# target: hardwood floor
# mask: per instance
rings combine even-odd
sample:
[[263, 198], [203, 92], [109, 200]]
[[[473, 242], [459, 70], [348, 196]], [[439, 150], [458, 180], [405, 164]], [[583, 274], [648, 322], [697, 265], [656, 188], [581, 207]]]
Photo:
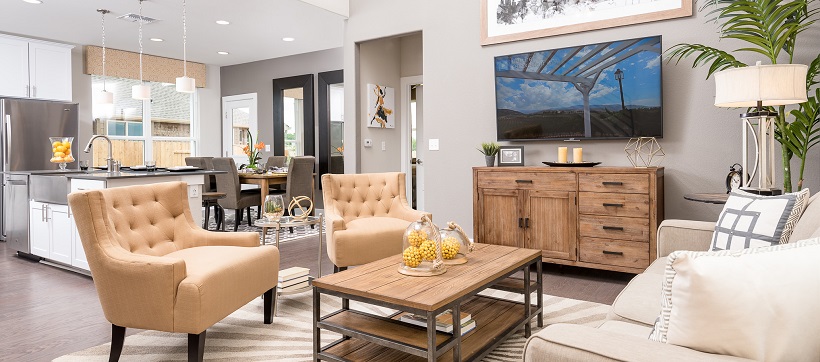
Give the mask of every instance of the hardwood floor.
[[[50, 361], [54, 358], [101, 344], [109, 342], [111, 337], [111, 326], [104, 318], [91, 277], [85, 276], [18, 257], [4, 242], [0, 242], [0, 332], [0, 361]], [[544, 264], [544, 293], [552, 295], [607, 304], [611, 304], [632, 277], [631, 274]], [[281, 244], [281, 268], [296, 266], [310, 267], [315, 276], [318, 254], [318, 243], [317, 236]], [[323, 252], [323, 274], [332, 273], [332, 264]], [[141, 330], [127, 329], [128, 336]]]

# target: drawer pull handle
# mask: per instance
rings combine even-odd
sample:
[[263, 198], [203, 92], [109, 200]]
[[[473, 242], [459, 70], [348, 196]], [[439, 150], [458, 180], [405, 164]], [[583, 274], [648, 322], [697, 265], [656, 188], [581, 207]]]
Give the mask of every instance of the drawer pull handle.
[[614, 251], [602, 250], [603, 254], [610, 255], [618, 255], [623, 256], [623, 252], [619, 251]]
[[524, 223], [525, 227], [524, 225], [525, 228], [529, 228], [529, 218], [525, 218], [525, 225]]
[[624, 204], [620, 203], [603, 203], [603, 206], [606, 207], [624, 207]]
[[622, 186], [623, 184], [623, 182], [613, 181], [603, 181], [602, 184], [606, 186]]
[[519, 228], [523, 228], [523, 218], [518, 218], [518, 222]]
[[602, 228], [605, 230], [611, 230], [620, 231], [624, 231], [624, 229], [623, 227], [611, 226], [603, 226]]
[[531, 180], [518, 179], [514, 181], [517, 183], [527, 183], [531, 184], [534, 182]]

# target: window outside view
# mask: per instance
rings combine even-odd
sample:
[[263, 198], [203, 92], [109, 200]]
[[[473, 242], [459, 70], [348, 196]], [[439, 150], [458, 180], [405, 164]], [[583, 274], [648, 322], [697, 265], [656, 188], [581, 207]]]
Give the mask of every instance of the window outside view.
[[284, 103], [285, 155], [291, 157], [303, 155], [303, 129], [302, 131], [304, 117], [303, 100], [303, 88], [294, 88], [284, 90], [284, 95], [283, 99]]

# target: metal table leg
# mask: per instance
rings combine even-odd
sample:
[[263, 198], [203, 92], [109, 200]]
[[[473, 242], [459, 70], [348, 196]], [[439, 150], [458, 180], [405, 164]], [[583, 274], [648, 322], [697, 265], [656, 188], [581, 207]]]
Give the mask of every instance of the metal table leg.
[[320, 309], [320, 294], [318, 289], [314, 288], [313, 291], [313, 361], [319, 361], [318, 354], [320, 347], [320, 328], [318, 327], [318, 323], [321, 316]]
[[537, 324], [539, 328], [543, 327], [543, 292], [542, 294], [543, 285], [542, 262], [543, 261], [540, 260], [536, 261], [537, 265], [536, 269], [537, 271], [536, 281], [537, 287], [536, 292], [537, 290], [537, 305], [539, 309], [538, 318]]
[[319, 219], [319, 237], [318, 260], [318, 272], [317, 277], [321, 278], [322, 276], [322, 258], [323, 236], [323, 232], [322, 228], [324, 219], [323, 218], [323, 214], [320, 214]]
[[453, 362], [461, 362], [461, 344], [462, 338], [460, 316], [460, 303], [456, 302], [451, 308], [452, 312], [453, 335], [456, 339], [456, 343], [453, 347]]
[[436, 350], [436, 315], [431, 311], [426, 312], [427, 322], [427, 330], [428, 362], [436, 362], [436, 358], [435, 354]]
[[530, 268], [530, 263], [523, 268], [524, 274], [524, 300], [525, 316], [526, 320], [525, 325], [525, 337], [529, 338], [531, 334], [531, 301], [530, 303], [531, 298], [530, 281], [531, 283]]

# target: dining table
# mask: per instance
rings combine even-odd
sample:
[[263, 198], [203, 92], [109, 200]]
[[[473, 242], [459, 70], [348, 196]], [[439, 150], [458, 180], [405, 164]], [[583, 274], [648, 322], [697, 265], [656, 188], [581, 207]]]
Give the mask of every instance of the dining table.
[[[287, 172], [277, 172], [255, 173], [249, 173], [239, 172], [238, 174], [240, 183], [258, 185], [261, 189], [261, 201], [260, 205], [264, 205], [265, 200], [269, 192], [270, 185], [285, 185], [287, 182]], [[311, 178], [311, 190], [315, 189], [314, 178]], [[311, 200], [314, 200], [314, 195], [310, 195]], [[286, 204], [290, 201], [285, 200]]]

